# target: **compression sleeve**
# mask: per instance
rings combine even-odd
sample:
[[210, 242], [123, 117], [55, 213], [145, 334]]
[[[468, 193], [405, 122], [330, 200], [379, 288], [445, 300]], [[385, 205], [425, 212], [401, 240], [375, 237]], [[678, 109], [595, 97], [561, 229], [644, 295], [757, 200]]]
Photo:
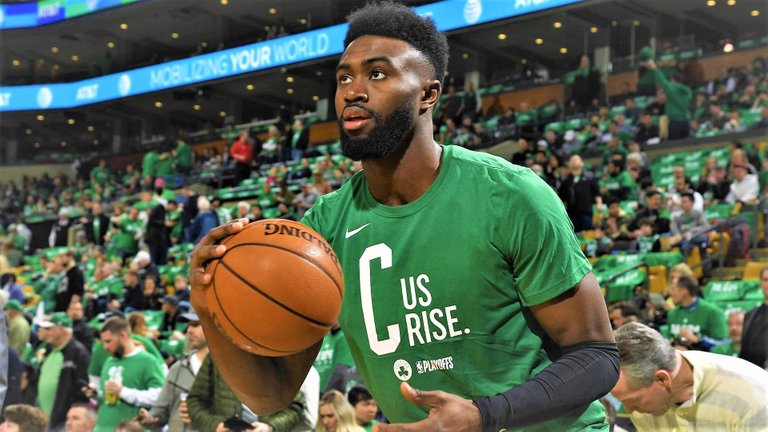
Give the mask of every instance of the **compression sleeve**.
[[562, 348], [563, 355], [530, 380], [503, 393], [473, 401], [481, 413], [484, 432], [496, 432], [505, 428], [518, 428], [554, 419], [585, 406], [609, 393], [619, 378], [619, 353], [616, 343], [586, 342]]

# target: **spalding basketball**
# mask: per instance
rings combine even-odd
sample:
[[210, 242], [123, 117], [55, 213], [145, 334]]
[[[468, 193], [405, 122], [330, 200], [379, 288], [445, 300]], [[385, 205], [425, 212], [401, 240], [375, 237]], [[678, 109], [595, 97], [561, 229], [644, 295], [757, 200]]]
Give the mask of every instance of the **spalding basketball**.
[[337, 320], [341, 307], [344, 290], [343, 274], [336, 255], [325, 239], [312, 229], [298, 222], [280, 219], [268, 219], [249, 224], [240, 232], [221, 243], [228, 247], [224, 255], [208, 264], [208, 272], [212, 274], [211, 286], [206, 292], [208, 308], [214, 322], [227, 338], [240, 348], [258, 355], [276, 357], [289, 355], [301, 352], [320, 340]]

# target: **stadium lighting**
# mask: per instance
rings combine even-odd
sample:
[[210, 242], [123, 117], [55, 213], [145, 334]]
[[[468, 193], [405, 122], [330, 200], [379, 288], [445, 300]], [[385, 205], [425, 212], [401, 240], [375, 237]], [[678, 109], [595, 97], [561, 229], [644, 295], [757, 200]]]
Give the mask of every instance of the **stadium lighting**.
[[87, 128], [87, 129], [89, 132], [93, 132], [95, 131], [95, 127], [91, 125], [90, 124]]
[[293, 88], [289, 88], [285, 91], [289, 94], [294, 94], [294, 90]]
[[269, 8], [268, 12], [273, 15], [277, 13], [277, 9], [273, 7], [271, 8]]
[[733, 51], [734, 50], [734, 46], [730, 41], [723, 46], [723, 50], [725, 53], [729, 53]]
[[528, 63], [527, 59], [522, 59], [521, 62], [521, 64], [525, 64], [524, 65]]
[[40, 148], [40, 144], [39, 142], [35, 142], [34, 145], [35, 148]]
[[228, 5], [228, 0], [220, 0], [221, 5], [224, 6]]
[[67, 146], [67, 142], [65, 141], [61, 141], [60, 143], [61, 147], [65, 147]]
[[561, 47], [559, 51], [562, 54], [567, 54], [568, 50], [566, 47]]
[[227, 113], [224, 111], [220, 111], [219, 113], [220, 117], [226, 117]]
[[107, 43], [107, 48], [111, 49], [115, 48], [115, 43], [111, 41]]
[[43, 121], [45, 120], [45, 116], [41, 114], [40, 114], [36, 116], [36, 119], [39, 121]]
[[54, 47], [51, 48], [51, 52], [54, 53], [58, 53], [59, 49], [58, 48], [54, 46]]
[[728, 6], [734, 6], [736, 4], [736, 0], [728, 0], [727, 3]]
[[38, 64], [42, 65], [45, 64], [45, 59], [41, 58], [39, 59], [38, 60]]
[[98, 145], [99, 144], [99, 140], [98, 139], [94, 139], [93, 142], [94, 145]]
[[60, 68], [61, 67], [57, 64], [54, 64], [53, 66], [53, 70], [54, 70], [58, 71]]
[[319, 100], [319, 96], [315, 95], [313, 97], [312, 95], [312, 99], [314, 102], [318, 102]]
[[254, 86], [253, 84], [248, 84], [246, 87], [247, 90], [249, 91], [253, 91], [255, 87]]
[[754, 17], [758, 17], [760, 15], [760, 11], [758, 10], [752, 10], [750, 13], [751, 16]]
[[640, 21], [638, 20], [634, 20], [633, 23], [634, 26], [636, 27], [640, 26]]
[[31, 135], [33, 131], [30, 129], [26, 129], [25, 132], [26, 135]]
[[507, 36], [505, 33], [499, 33], [497, 37], [498, 37], [499, 40], [506, 40]]
[[294, 82], [294, 78], [292, 76], [288, 76], [287, 78], [286, 76], [286, 80], [288, 83], [292, 83]]
[[75, 62], [79, 61], [79, 56], [75, 54], [76, 55], [72, 55], [71, 58], [72, 61]]
[[542, 45], [543, 43], [543, 39], [541, 38], [536, 38], [534, 42], [538, 45]]
[[193, 106], [193, 110], [198, 111], [202, 110], [201, 109], [201, 106], [198, 104], [194, 104]]
[[467, 53], [463, 53], [462, 56], [463, 60], [464, 58], [465, 60], [469, 58], [469, 54]]
[[590, 28], [590, 32], [593, 33], [593, 34], [598, 32], [598, 28], [593, 26], [593, 27]]
[[71, 118], [67, 120], [67, 123], [70, 125], [75, 125], [76, 121], [73, 119]]
[[614, 20], [611, 23], [611, 24], [613, 27], [617, 27], [618, 25], [618, 21]]
[[179, 38], [179, 34], [177, 32], [173, 32], [172, 34], [171, 32], [171, 38], [173, 39], [177, 39]]
[[302, 18], [297, 21], [302, 25], [306, 25], [308, 22], [309, 21], [305, 18]]
[[319, 71], [316, 71], [316, 76], [318, 76], [318, 77], [323, 75], [323, 72], [321, 70], [317, 70]]
[[161, 108], [163, 107], [163, 103], [160, 101], [156, 101], [154, 104], [155, 107], [157, 108]]
[[559, 29], [562, 27], [562, 23], [560, 22], [554, 22], [553, 25], [554, 28]]
[[713, 7], [711, 6], [716, 6], [716, 1], [714, 0], [708, 0], [706, 4], [708, 5], [706, 6]]
[[119, 26], [120, 29], [122, 30], [126, 30], [128, 29], [128, 25], [125, 23], [121, 23]]
[[12, 61], [12, 65], [15, 67], [17, 67], [21, 65], [21, 64], [20, 60], [16, 59], [13, 59]]

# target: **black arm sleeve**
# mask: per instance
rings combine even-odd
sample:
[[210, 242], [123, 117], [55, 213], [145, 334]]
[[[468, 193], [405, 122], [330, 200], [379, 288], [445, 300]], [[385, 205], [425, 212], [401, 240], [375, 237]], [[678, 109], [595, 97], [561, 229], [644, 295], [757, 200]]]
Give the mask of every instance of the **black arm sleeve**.
[[481, 413], [484, 432], [496, 432], [505, 428], [516, 428], [551, 420], [583, 407], [607, 394], [617, 382], [619, 374], [619, 355], [616, 343], [586, 342], [562, 348], [563, 355], [532, 379], [503, 393], [473, 401]]

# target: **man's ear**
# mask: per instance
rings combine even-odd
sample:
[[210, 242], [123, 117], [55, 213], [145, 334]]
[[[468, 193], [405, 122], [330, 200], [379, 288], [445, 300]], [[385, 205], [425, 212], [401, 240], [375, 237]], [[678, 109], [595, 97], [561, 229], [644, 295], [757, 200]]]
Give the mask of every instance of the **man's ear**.
[[671, 391], [672, 381], [672, 377], [669, 372], [665, 370], [659, 369], [654, 374], [654, 383], [658, 384], [665, 388], [666, 390]]
[[422, 89], [422, 94], [420, 102], [420, 113], [424, 114], [423, 113], [434, 107], [439, 100], [442, 93], [442, 85], [439, 80], [430, 80], [425, 83]]

